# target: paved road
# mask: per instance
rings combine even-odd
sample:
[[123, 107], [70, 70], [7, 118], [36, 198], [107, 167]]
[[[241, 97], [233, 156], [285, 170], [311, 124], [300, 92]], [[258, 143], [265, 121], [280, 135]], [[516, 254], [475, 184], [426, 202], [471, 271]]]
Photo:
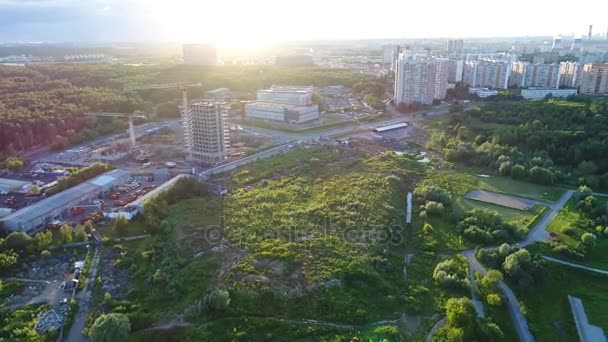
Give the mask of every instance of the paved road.
[[86, 321], [89, 311], [92, 298], [91, 292], [91, 288], [93, 285], [96, 278], [100, 256], [100, 250], [98, 247], [94, 253], [88, 278], [84, 289], [76, 296], [79, 303], [79, 309], [75, 317], [72, 325], [66, 339], [67, 342], [76, 342], [89, 341], [88, 337], [83, 335], [82, 331], [85, 327]]
[[558, 213], [561, 209], [575, 192], [574, 190], [567, 190], [560, 198], [557, 202], [553, 203], [549, 208], [550, 208], [549, 212], [544, 215], [541, 219], [528, 234], [524, 240], [519, 243], [520, 247], [525, 247], [536, 242], [549, 240], [550, 237], [548, 232], [545, 229], [552, 220], [556, 217]]
[[546, 256], [543, 255], [542, 257], [547, 260], [553, 262], [557, 263], [571, 267], [577, 268], [593, 272], [601, 274], [608, 275], [608, 271], [589, 267], [582, 265], [574, 263], [569, 262], [562, 260]]
[[471, 295], [472, 301], [475, 307], [478, 319], [479, 318], [485, 318], [485, 316], [483, 302], [477, 299], [475, 291], [475, 270], [472, 264], [470, 264], [469, 267], [470, 283]]
[[447, 319], [445, 316], [444, 318], [435, 323], [430, 331], [427, 335], [425, 341], [428, 342], [432, 342], [432, 338], [433, 336], [439, 328], [440, 328], [446, 323]]
[[[550, 209], [528, 234], [526, 238], [518, 244], [524, 247], [539, 241], [545, 241], [549, 239], [549, 234], [545, 229], [547, 226], [555, 217], [561, 209], [575, 192], [574, 190], [568, 190], [561, 196], [559, 200], [549, 206]], [[506, 297], [510, 315], [513, 321], [520, 340], [524, 342], [534, 341], [534, 338], [530, 332], [526, 319], [522, 312], [517, 299], [512, 290], [502, 281], [498, 286]], [[468, 259], [470, 265], [483, 275], [488, 272], [485, 268], [475, 257], [475, 250], [471, 249], [461, 253]], [[487, 247], [484, 249], [493, 249], [497, 247]]]
[[[510, 315], [513, 322], [520, 341], [525, 342], [531, 342], [535, 340], [530, 331], [525, 317], [521, 311], [518, 301], [515, 295], [509, 287], [504, 282], [500, 282], [499, 287], [507, 300], [507, 303]], [[462, 253], [467, 259], [470, 265], [483, 275], [487, 275], [487, 269], [474, 257], [475, 251], [473, 250], [469, 250]]]

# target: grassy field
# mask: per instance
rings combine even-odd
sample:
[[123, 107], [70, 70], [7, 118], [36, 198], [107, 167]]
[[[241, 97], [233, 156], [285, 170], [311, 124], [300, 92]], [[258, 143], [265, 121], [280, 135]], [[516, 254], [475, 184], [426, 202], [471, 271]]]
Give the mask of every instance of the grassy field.
[[472, 190], [480, 189], [543, 201], [555, 202], [560, 197], [566, 189], [556, 186], [547, 186], [535, 184], [498, 176], [482, 177], [468, 171], [462, 170], [451, 170], [447, 171], [438, 171], [430, 173], [425, 182], [439, 186], [457, 195], [464, 195]]
[[[585, 221], [588, 220], [577, 210], [575, 201], [572, 197], [547, 227], [548, 231], [556, 234], [562, 242], [572, 247], [576, 247], [582, 235], [587, 231], [583, 227], [587, 225]], [[601, 269], [608, 270], [608, 238], [599, 236], [596, 244], [586, 256], [584, 260], [569, 260], [571, 261], [580, 264]], [[543, 244], [538, 247], [543, 253], [564, 260], [564, 256], [555, 253], [549, 248], [548, 244]]]
[[590, 323], [602, 327], [608, 334], [608, 293], [606, 289], [608, 285], [608, 277], [548, 262], [548, 274], [541, 284], [537, 285], [525, 292], [516, 294], [518, 298], [523, 304], [530, 328], [537, 341], [576, 341], [578, 338], [567, 296], [570, 295], [581, 298]]
[[510, 223], [523, 228], [529, 229], [531, 224], [533, 224], [539, 216], [540, 216], [547, 210], [542, 206], [536, 205], [528, 210], [520, 210], [484, 202], [474, 200], [463, 197], [457, 197], [454, 201], [455, 205], [463, 212], [469, 211], [478, 208], [486, 209], [497, 212], [501, 215], [506, 222]]

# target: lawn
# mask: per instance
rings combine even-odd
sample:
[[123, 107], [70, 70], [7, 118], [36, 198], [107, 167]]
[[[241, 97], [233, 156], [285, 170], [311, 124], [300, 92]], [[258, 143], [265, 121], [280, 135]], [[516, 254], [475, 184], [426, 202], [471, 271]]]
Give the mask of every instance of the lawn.
[[601, 327], [608, 333], [608, 293], [606, 289], [608, 285], [608, 277], [581, 270], [571, 268], [553, 263], [548, 263], [547, 268], [548, 273], [543, 282], [526, 291], [517, 294], [518, 299], [524, 304], [524, 313], [526, 314], [531, 331], [538, 341], [574, 341], [578, 338], [567, 295], [571, 295], [581, 299], [585, 308], [590, 323]]
[[[588, 224], [587, 219], [577, 210], [574, 198], [571, 198], [547, 227], [548, 231], [556, 234], [562, 242], [572, 247], [576, 247], [581, 237], [584, 233], [590, 231], [585, 229]], [[599, 235], [596, 244], [586, 256], [584, 260], [568, 260], [576, 263], [601, 269], [608, 270], [608, 238]], [[559, 259], [566, 259], [563, 255], [554, 253], [548, 244], [541, 244], [539, 247], [543, 254], [555, 257]], [[605, 198], [601, 200], [608, 202]]]
[[430, 172], [425, 182], [429, 184], [441, 187], [454, 194], [460, 195], [464, 195], [472, 190], [480, 189], [485, 190], [538, 200], [553, 202], [559, 199], [565, 189], [558, 186], [545, 186], [516, 180], [509, 178], [497, 176], [482, 177], [464, 170], [450, 170], [448, 171], [440, 171]]
[[480, 208], [498, 212], [503, 218], [507, 222], [529, 230], [531, 225], [536, 222], [537, 218], [543, 215], [547, 208], [537, 204], [528, 210], [520, 210], [484, 202], [474, 200], [459, 196], [454, 201], [455, 205], [464, 212], [472, 210], [476, 208]]
[[110, 238], [122, 238], [126, 237], [142, 235], [143, 234], [147, 234], [144, 220], [142, 218], [138, 218], [129, 222], [127, 228], [126, 234], [120, 235], [115, 232], [112, 227], [112, 223], [103, 225], [96, 228], [99, 233]]

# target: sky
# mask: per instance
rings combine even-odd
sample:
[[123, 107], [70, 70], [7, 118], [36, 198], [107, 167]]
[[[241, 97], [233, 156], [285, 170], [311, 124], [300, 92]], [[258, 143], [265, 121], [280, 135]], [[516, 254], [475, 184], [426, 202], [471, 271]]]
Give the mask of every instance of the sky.
[[0, 41], [101, 42], [167, 41], [186, 43], [211, 42], [230, 47], [261, 45], [290, 40], [363, 39], [381, 38], [489, 37], [586, 34], [589, 24], [593, 24], [595, 32], [605, 34], [608, 27], [608, 0], [580, 0], [576, 2], [561, 0], [510, 0], [506, 2], [481, 0], [254, 0], [0, 0]]

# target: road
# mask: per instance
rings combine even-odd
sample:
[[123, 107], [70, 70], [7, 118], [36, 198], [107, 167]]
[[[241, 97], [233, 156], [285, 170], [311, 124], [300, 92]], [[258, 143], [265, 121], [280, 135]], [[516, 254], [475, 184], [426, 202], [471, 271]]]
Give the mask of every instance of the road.
[[427, 335], [425, 341], [428, 342], [432, 342], [432, 338], [433, 336], [437, 331], [440, 328], [446, 323], [447, 319], [448, 318], [444, 317], [433, 325], [432, 329], [430, 331]]
[[[549, 205], [550, 210], [543, 217], [533, 228], [528, 234], [524, 240], [519, 243], [520, 247], [524, 247], [539, 241], [545, 241], [549, 239], [549, 234], [546, 230], [547, 226], [555, 217], [561, 209], [575, 192], [574, 190], [568, 190], [561, 196], [559, 200]], [[520, 340], [526, 342], [535, 341], [529, 329], [526, 319], [521, 311], [517, 298], [511, 289], [502, 281], [498, 286], [506, 297], [510, 315], [513, 321]], [[485, 268], [475, 257], [475, 250], [471, 249], [461, 253], [467, 258], [470, 265], [483, 275], [488, 272]], [[493, 249], [497, 247], [487, 247], [484, 249]]]
[[574, 190], [567, 190], [560, 198], [558, 201], [550, 205], [550, 210], [541, 219], [528, 234], [524, 240], [519, 243], [520, 247], [525, 247], [536, 242], [549, 240], [550, 236], [546, 229], [550, 222], [556, 217], [558, 213], [561, 209], [567, 202], [575, 192]]
[[[507, 304], [511, 318], [513, 322], [520, 341], [525, 342], [531, 342], [535, 340], [529, 329], [526, 318], [521, 311], [518, 301], [515, 295], [509, 287], [504, 282], [500, 282], [499, 287], [507, 300]], [[487, 270], [474, 256], [476, 250], [468, 250], [462, 253], [467, 259], [470, 265], [483, 275], [487, 275]]]
[[87, 317], [89, 313], [92, 298], [91, 289], [96, 278], [100, 256], [100, 250], [98, 247], [94, 253], [88, 278], [85, 286], [80, 293], [76, 295], [79, 305], [79, 309], [75, 317], [69, 332], [66, 338], [66, 342], [76, 342], [89, 341], [88, 337], [84, 336], [82, 332], [85, 327]]
[[543, 255], [542, 257], [547, 260], [553, 262], [568, 266], [593, 272], [601, 274], [608, 275], [608, 271], [589, 267], [582, 265], [565, 261], [558, 259], [546, 256]]

